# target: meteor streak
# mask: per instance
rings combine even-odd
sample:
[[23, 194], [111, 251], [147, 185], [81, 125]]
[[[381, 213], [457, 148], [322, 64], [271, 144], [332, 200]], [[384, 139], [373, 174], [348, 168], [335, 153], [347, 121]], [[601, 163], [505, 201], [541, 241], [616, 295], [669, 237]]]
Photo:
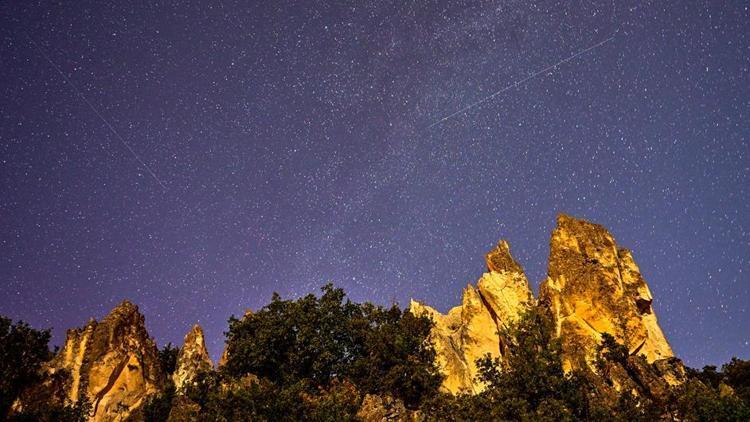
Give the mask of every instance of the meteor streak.
[[120, 134], [98, 110], [94, 106], [83, 93], [49, 56], [44, 51], [28, 34], [25, 35], [38, 51], [72, 88], [74, 91], [99, 118], [132, 155], [145, 169], [165, 191], [168, 190], [165, 184], [159, 179], [155, 173], [138, 155]]
[[428, 129], [440, 124], [483, 103], [494, 98], [499, 95], [511, 89], [515, 88], [544, 73], [574, 59], [605, 44], [614, 39], [614, 34], [606, 39], [581, 50], [570, 56], [542, 69], [497, 91], [492, 94], [466, 106], [444, 117], [428, 126]]

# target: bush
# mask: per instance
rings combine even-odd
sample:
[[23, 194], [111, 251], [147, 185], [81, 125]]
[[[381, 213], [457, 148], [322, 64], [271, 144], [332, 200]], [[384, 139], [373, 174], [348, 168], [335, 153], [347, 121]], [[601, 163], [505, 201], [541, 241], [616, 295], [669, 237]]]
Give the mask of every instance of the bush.
[[252, 373], [284, 389], [291, 386], [299, 386], [314, 395], [319, 387], [328, 388], [334, 380], [350, 382], [362, 393], [387, 393], [403, 400], [409, 407], [415, 407], [425, 398], [436, 394], [441, 378], [434, 363], [435, 352], [427, 339], [433, 323], [426, 317], [417, 317], [394, 306], [385, 308], [367, 303], [357, 304], [347, 300], [343, 291], [329, 284], [322, 289], [322, 297], [308, 295], [298, 300], [283, 300], [275, 293], [270, 304], [241, 320], [232, 318], [227, 336], [228, 361], [223, 368], [223, 374], [236, 379]]

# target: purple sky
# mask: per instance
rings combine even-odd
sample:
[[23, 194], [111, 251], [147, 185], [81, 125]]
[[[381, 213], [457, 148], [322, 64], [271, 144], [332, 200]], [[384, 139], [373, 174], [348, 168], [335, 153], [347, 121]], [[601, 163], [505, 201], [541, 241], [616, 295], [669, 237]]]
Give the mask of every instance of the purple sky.
[[[546, 272], [549, 236], [559, 211], [606, 225], [622, 246], [631, 248], [654, 295], [657, 316], [676, 353], [692, 366], [725, 362], [732, 356], [750, 358], [750, 14], [746, 2], [625, 2], [431, 1], [279, 1], [123, 2], [82, 0], [55, 2], [7, 1], [0, 4], [0, 298], [0, 313], [40, 327], [54, 327], [54, 343], [61, 343], [65, 330], [102, 316], [125, 297], [139, 305], [158, 344], [179, 343], [194, 322], [204, 325], [213, 359], [221, 352], [227, 317], [267, 303], [274, 290], [287, 297], [313, 292], [330, 279], [358, 300], [406, 304], [411, 296], [444, 310], [459, 303], [461, 289], [484, 271], [483, 254], [505, 237], [536, 288]], [[442, 118], [484, 99], [479, 104], [436, 125]], [[609, 42], [565, 60], [611, 37]]]

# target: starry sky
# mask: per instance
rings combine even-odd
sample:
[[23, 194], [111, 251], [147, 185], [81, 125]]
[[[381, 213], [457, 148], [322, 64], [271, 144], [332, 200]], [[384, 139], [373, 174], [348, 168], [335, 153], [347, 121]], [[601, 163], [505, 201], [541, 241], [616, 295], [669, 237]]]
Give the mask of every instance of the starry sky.
[[462, 287], [477, 280], [485, 268], [483, 255], [504, 237], [537, 290], [545, 275], [550, 235], [557, 213], [566, 212], [607, 226], [622, 246], [630, 248], [652, 290], [657, 316], [676, 353], [694, 368], [750, 355], [750, 10], [744, 1], [339, 1], [178, 1], [126, 2], [78, 1], [5, 1], [0, 6], [0, 313], [41, 328], [54, 327], [54, 344], [63, 342], [65, 329], [102, 317], [125, 297], [139, 305], [158, 344], [178, 343], [196, 321], [204, 327], [213, 359], [221, 354], [228, 316], [266, 305], [273, 291], [290, 298], [316, 291], [329, 280], [344, 288], [354, 300], [405, 304], [413, 297], [444, 311], [459, 303]]

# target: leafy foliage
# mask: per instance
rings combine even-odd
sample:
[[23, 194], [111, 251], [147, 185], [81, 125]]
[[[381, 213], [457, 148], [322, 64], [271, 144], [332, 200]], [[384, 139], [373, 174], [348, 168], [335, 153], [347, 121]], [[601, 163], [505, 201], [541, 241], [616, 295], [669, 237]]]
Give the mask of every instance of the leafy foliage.
[[36, 405], [31, 409], [9, 416], [8, 420], [12, 422], [84, 422], [88, 421], [92, 406], [85, 397], [76, 403], [71, 405], [63, 405], [48, 403], [41, 403]]
[[487, 386], [481, 394], [454, 397], [442, 395], [423, 406], [424, 412], [432, 418], [440, 418], [444, 415], [451, 415], [448, 420], [565, 420], [586, 419], [589, 415], [587, 393], [589, 386], [584, 378], [576, 374], [565, 374], [561, 361], [561, 345], [554, 335], [554, 326], [542, 308], [532, 308], [502, 332], [503, 337], [512, 341], [511, 352], [503, 361], [486, 356], [477, 361], [480, 371], [479, 379]]
[[12, 323], [10, 319], [0, 316], [0, 416], [7, 414], [14, 400], [24, 388], [34, 382], [39, 380], [39, 371], [42, 363], [51, 358], [51, 354], [48, 348], [48, 344], [50, 337], [50, 330], [41, 331], [33, 329], [23, 322]]
[[750, 406], [750, 361], [747, 360], [743, 360], [733, 357], [730, 362], [722, 366], [722, 372], [725, 383], [732, 388], [738, 397], [743, 400], [746, 405]]
[[174, 383], [169, 379], [166, 386], [162, 392], [148, 398], [143, 408], [143, 414], [145, 422], [156, 422], [167, 421], [176, 392]]
[[329, 386], [335, 380], [348, 380], [364, 393], [387, 393], [403, 400], [408, 406], [416, 406], [424, 397], [436, 393], [441, 380], [434, 362], [434, 351], [427, 340], [432, 324], [426, 317], [417, 317], [394, 306], [385, 308], [367, 303], [359, 304], [346, 300], [344, 292], [329, 284], [323, 288], [322, 297], [308, 295], [298, 300], [283, 300], [277, 295], [273, 296], [271, 303], [256, 313], [241, 320], [231, 319], [227, 343], [229, 359], [223, 371], [226, 375], [236, 378], [251, 374], [270, 381], [281, 387], [299, 386], [312, 393], [320, 387]]
[[[685, 421], [750, 421], [750, 361], [734, 358], [720, 369], [710, 365], [701, 370], [688, 369], [688, 382], [652, 395], [647, 386], [660, 372], [642, 357], [630, 355], [626, 347], [605, 332], [592, 370], [563, 371], [562, 347], [545, 307], [533, 307], [500, 332], [509, 345], [501, 361], [487, 355], [477, 361], [485, 390], [479, 394], [454, 396], [439, 391], [440, 380], [429, 336], [433, 324], [427, 317], [418, 317], [395, 306], [385, 307], [350, 302], [342, 290], [326, 285], [320, 297], [311, 294], [296, 300], [283, 300], [277, 295], [261, 310], [240, 320], [232, 317], [227, 335], [228, 359], [220, 371], [204, 371], [178, 395], [171, 380], [161, 393], [148, 399], [142, 410], [144, 421], [187, 420], [210, 421], [265, 421], [328, 420], [355, 421], [366, 394], [396, 398], [410, 409], [419, 409], [425, 420], [456, 421], [592, 421], [605, 420], [629, 422], [674, 419]], [[48, 349], [49, 331], [37, 331], [24, 324], [0, 317], [0, 409], [6, 413], [14, 398], [38, 381], [41, 364], [52, 356]], [[14, 421], [86, 421], [91, 408], [87, 400], [68, 406], [39, 396], [39, 402], [8, 418]], [[167, 375], [174, 372], [179, 349], [169, 344], [159, 351], [160, 364]], [[63, 382], [68, 374], [60, 370], [52, 381]], [[615, 389], [616, 379], [633, 383]]]
[[180, 350], [179, 347], [173, 346], [170, 342], [160, 349], [158, 353], [159, 362], [162, 369], [165, 374], [169, 375], [173, 374], [176, 369], [177, 360], [178, 356]]
[[728, 363], [722, 366], [722, 371], [717, 371], [715, 366], [705, 366], [701, 371], [693, 369], [688, 369], [689, 381], [678, 388], [676, 408], [678, 413], [685, 421], [707, 421], [711, 420], [734, 421], [745, 421], [750, 420], [750, 376], [750, 361], [741, 360], [735, 357]]

